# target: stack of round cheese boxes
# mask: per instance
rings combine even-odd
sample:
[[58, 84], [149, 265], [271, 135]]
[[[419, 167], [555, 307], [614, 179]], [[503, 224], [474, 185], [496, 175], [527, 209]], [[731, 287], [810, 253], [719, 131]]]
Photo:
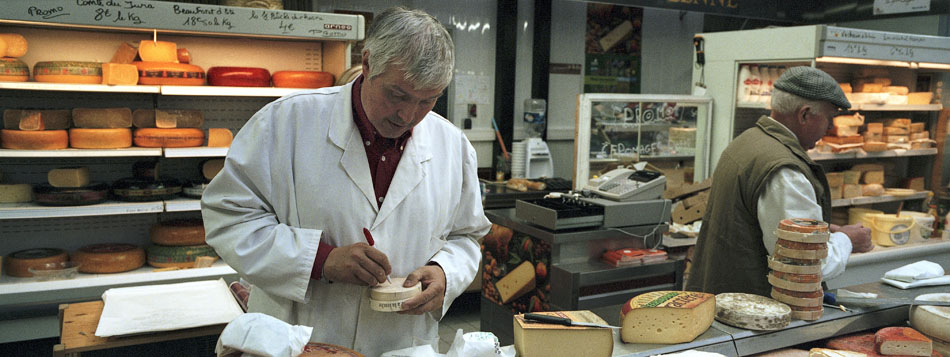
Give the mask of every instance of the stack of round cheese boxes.
[[821, 286], [821, 260], [827, 256], [827, 243], [830, 237], [827, 223], [812, 219], [793, 218], [782, 220], [774, 234], [778, 237], [773, 255], [769, 257], [768, 264], [770, 271], [767, 279], [772, 286], [771, 297], [788, 305], [792, 310], [792, 318], [804, 320], [816, 320], [822, 317], [823, 311], [822, 303], [823, 293]]

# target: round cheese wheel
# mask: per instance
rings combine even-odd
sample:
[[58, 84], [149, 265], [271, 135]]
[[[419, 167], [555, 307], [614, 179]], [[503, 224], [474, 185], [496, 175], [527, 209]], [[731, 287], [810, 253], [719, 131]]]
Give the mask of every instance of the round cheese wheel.
[[819, 259], [803, 259], [790, 257], [783, 255], [777, 249], [772, 258], [781, 263], [793, 265], [807, 266], [820, 265], [821, 263]]
[[77, 188], [65, 187], [55, 187], [47, 183], [35, 185], [34, 190], [35, 202], [40, 205], [53, 206], [71, 206], [88, 205], [100, 203], [108, 199], [109, 187], [106, 183], [93, 183], [86, 186]]
[[34, 275], [27, 270], [31, 267], [38, 267], [48, 263], [62, 263], [68, 261], [68, 256], [66, 252], [61, 249], [53, 248], [33, 248], [14, 252], [4, 257], [4, 271], [9, 275], [15, 277], [31, 277]]
[[112, 189], [113, 196], [119, 200], [137, 202], [167, 200], [175, 198], [181, 191], [181, 184], [178, 180], [172, 179], [161, 179], [157, 180], [141, 178], [124, 178], [113, 182]]
[[351, 349], [340, 346], [323, 343], [311, 342], [304, 346], [303, 351], [298, 357], [362, 357], [363, 355]]
[[165, 148], [186, 147], [194, 147], [201, 146], [204, 142], [204, 134], [203, 130], [196, 128], [136, 128], [133, 134], [133, 140], [136, 146], [143, 147], [161, 147]]
[[403, 287], [406, 278], [402, 277], [398, 277], [396, 278], [391, 278], [391, 284], [388, 280], [370, 289], [370, 295], [371, 299], [383, 301], [394, 301], [414, 297], [422, 293], [421, 282], [418, 282], [414, 285], [410, 287]]
[[156, 244], [170, 246], [181, 246], [206, 244], [205, 239], [205, 230], [201, 219], [178, 219], [161, 222], [152, 226], [150, 230], [150, 237], [152, 242]]
[[772, 287], [770, 295], [773, 299], [789, 305], [802, 306], [819, 306], [822, 304], [823, 296], [823, 291], [800, 292], [776, 287]]
[[[912, 305], [910, 309], [909, 320], [913, 327], [925, 335], [944, 341], [950, 341], [950, 306], [916, 305]], [[938, 301], [950, 301], [950, 293], [932, 293], [917, 296], [915, 300]]]
[[80, 263], [79, 271], [86, 273], [115, 273], [128, 271], [136, 269], [145, 264], [145, 252], [143, 248], [131, 244], [109, 243], [104, 243], [84, 246], [72, 254], [71, 260]]
[[791, 249], [802, 250], [818, 250], [827, 249], [827, 245], [824, 243], [808, 243], [792, 241], [779, 238], [776, 243], [778, 247], [779, 246]]
[[0, 81], [23, 82], [28, 80], [30, 74], [28, 65], [19, 59], [15, 58], [2, 57], [0, 60]]
[[778, 255], [795, 259], [810, 260], [819, 260], [827, 257], [828, 249], [813, 250], [815, 249], [792, 249], [777, 245], [775, 248], [775, 254]]
[[229, 86], [252, 87], [266, 87], [270, 86], [271, 77], [268, 69], [253, 67], [210, 67], [207, 73], [208, 84], [215, 86]]
[[798, 311], [793, 309], [792, 314], [792, 318], [802, 320], [808, 321], [812, 321], [820, 319], [823, 315], [823, 310], [811, 311]]
[[725, 324], [741, 328], [755, 330], [778, 330], [787, 326], [791, 320], [791, 310], [788, 305], [760, 295], [741, 293], [721, 293], [716, 295], [716, 320]]
[[128, 128], [96, 129], [71, 128], [69, 131], [69, 138], [70, 146], [74, 148], [93, 149], [126, 148], [132, 145], [132, 130]]
[[152, 266], [162, 268], [166, 267], [189, 268], [194, 267], [195, 261], [197, 257], [207, 256], [217, 259], [218, 256], [212, 247], [206, 244], [189, 246], [165, 246], [152, 244], [146, 248], [147, 260], [148, 264]]
[[813, 283], [817, 282], [820, 283], [822, 280], [821, 274], [802, 274], [790, 273], [778, 271], [773, 271], [769, 273], [778, 278], [788, 281], [792, 282], [805, 283]]
[[169, 62], [145, 62], [137, 61], [132, 63], [138, 68], [139, 74], [139, 84], [156, 85], [203, 85], [205, 80], [205, 71], [200, 67], [195, 65]]
[[793, 218], [780, 221], [778, 229], [787, 231], [807, 233], [818, 232], [827, 232], [829, 227], [827, 223], [819, 220], [804, 218]]
[[796, 242], [809, 243], [826, 243], [830, 238], [830, 232], [821, 232], [805, 233], [782, 230], [776, 230], [775, 233], [778, 238]]
[[52, 130], [30, 131], [0, 129], [0, 147], [7, 149], [34, 150], [47, 150], [64, 149], [68, 147], [68, 134], [66, 130]]
[[768, 274], [768, 281], [772, 286], [794, 291], [809, 292], [821, 290], [820, 281], [811, 283], [794, 282], [783, 279], [778, 277], [773, 273], [777, 273], [773, 271]]
[[72, 83], [77, 84], [101, 84], [102, 80], [102, 68], [101, 63], [97, 62], [63, 61], [45, 61], [34, 64], [33, 74], [34, 80], [38, 82]]
[[279, 71], [272, 74], [273, 83], [275, 87], [296, 88], [320, 88], [334, 85], [334, 76], [328, 72], [312, 71]]
[[775, 271], [798, 274], [821, 274], [821, 267], [819, 264], [803, 265], [784, 263], [778, 260], [771, 255], [768, 259], [768, 264], [769, 268]]

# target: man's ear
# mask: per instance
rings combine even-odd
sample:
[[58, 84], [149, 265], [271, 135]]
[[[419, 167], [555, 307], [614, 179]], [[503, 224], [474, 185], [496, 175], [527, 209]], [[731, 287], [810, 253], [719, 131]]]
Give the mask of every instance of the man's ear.
[[369, 51], [365, 49], [362, 52], [361, 64], [362, 66], [362, 72], [367, 78], [369, 74]]
[[807, 115], [811, 109], [811, 107], [807, 105], [801, 107], [797, 113], [797, 118], [801, 124], [805, 124], [807, 120]]

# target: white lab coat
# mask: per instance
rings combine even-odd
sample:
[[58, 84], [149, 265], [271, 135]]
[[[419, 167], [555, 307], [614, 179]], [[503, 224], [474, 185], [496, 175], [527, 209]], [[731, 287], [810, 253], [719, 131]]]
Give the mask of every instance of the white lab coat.
[[[480, 258], [478, 239], [491, 227], [482, 209], [475, 151], [460, 129], [432, 112], [413, 130], [381, 208], [377, 206], [364, 146], [353, 119], [351, 84], [290, 94], [269, 104], [254, 115], [235, 137], [224, 166], [204, 192], [201, 203], [208, 242], [222, 258], [252, 285], [249, 304], [250, 311], [266, 313], [290, 323], [315, 327], [310, 340], [346, 346], [370, 356], [415, 345], [430, 344], [438, 349], [438, 320], [475, 277]], [[392, 277], [403, 277], [430, 261], [437, 262], [445, 271], [447, 286], [442, 310], [417, 316], [371, 311], [367, 287], [309, 279], [320, 240], [337, 247], [365, 241], [361, 231], [366, 226], [375, 238], [375, 247], [387, 255], [392, 266]]]

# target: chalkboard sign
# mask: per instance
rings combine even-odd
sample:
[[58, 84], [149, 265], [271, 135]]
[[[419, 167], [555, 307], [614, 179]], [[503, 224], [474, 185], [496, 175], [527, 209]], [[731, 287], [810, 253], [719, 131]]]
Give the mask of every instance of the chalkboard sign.
[[918, 35], [846, 28], [828, 26], [823, 36], [820, 56], [828, 56], [919, 62], [950, 63], [950, 38], [945, 37]]
[[120, 29], [170, 30], [192, 32], [243, 35], [256, 35], [314, 39], [321, 40], [363, 40], [365, 28], [363, 16], [351, 15], [262, 9], [211, 5], [138, 0], [32, 0], [4, 2], [4, 9], [0, 14], [0, 20], [11, 20], [44, 23], [114, 27]]

